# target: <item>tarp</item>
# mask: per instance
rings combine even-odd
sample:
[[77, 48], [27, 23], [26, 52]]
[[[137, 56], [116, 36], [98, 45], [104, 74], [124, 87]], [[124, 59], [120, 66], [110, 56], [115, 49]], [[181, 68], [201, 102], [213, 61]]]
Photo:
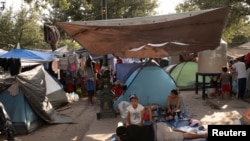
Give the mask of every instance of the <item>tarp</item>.
[[59, 48], [58, 48], [55, 50], [50, 53], [52, 53], [58, 56], [64, 56], [62, 55], [68, 52], [68, 46], [67, 45]]
[[35, 130], [41, 126], [44, 122], [32, 109], [28, 102], [27, 102], [21, 89], [19, 89], [18, 95], [14, 96], [12, 96], [8, 90], [8, 88], [0, 93], [0, 100], [3, 104], [5, 107], [6, 111], [9, 115], [11, 119], [14, 126], [15, 130], [17, 134], [26, 134], [31, 132]]
[[25, 49], [13, 49], [4, 54], [0, 56], [0, 58], [18, 58], [26, 60], [30, 60], [43, 61], [50, 61], [54, 58], [54, 54], [51, 53], [38, 51]]
[[127, 86], [127, 90], [114, 102], [114, 109], [117, 110], [118, 106], [121, 101], [129, 101], [129, 95], [133, 94], [137, 95], [139, 99], [139, 103], [143, 105], [151, 105], [155, 104], [160, 106], [161, 107], [166, 107], [166, 102], [167, 98], [171, 91], [171, 90], [176, 88], [176, 84], [172, 78], [165, 70], [155, 64], [147, 63], [140, 67], [135, 70], [128, 78], [124, 84]]
[[143, 17], [120, 19], [87, 21], [59, 22], [55, 24], [65, 31], [65, 32], [80, 44], [93, 55], [100, 55], [113, 54], [116, 56], [131, 58], [148, 58], [146, 57], [156, 58], [177, 55], [184, 53], [197, 52], [203, 50], [213, 50], [219, 45], [222, 33], [227, 17], [229, 7], [224, 7], [222, 8], [218, 8], [205, 10], [174, 14]]
[[[56, 95], [54, 90], [51, 89], [52, 85], [49, 89], [45, 86], [50, 84], [46, 80], [43, 65], [39, 65], [33, 69], [28, 71], [23, 72], [15, 76], [15, 82], [7, 89], [9, 90], [2, 93], [0, 93], [0, 99], [6, 108], [6, 110], [9, 114], [14, 124], [14, 127], [18, 129], [17, 134], [27, 134], [41, 126], [41, 121], [51, 124], [68, 123], [73, 123], [71, 117], [61, 114], [55, 110], [55, 109], [50, 101], [55, 101], [54, 96]], [[63, 100], [59, 98], [58, 99]], [[52, 96], [54, 97], [49, 97]]]
[[227, 51], [227, 56], [228, 56], [235, 59], [238, 58], [239, 58], [248, 54], [249, 52], [250, 54], [250, 42], [246, 42], [248, 43], [245, 43], [241, 45], [240, 45], [237, 47], [229, 48]]

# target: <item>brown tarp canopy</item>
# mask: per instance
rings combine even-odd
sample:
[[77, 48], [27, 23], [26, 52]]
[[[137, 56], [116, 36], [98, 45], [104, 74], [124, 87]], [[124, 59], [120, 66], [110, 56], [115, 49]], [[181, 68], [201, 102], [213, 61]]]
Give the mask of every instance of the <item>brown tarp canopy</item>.
[[113, 54], [122, 57], [131, 57], [142, 58], [149, 57], [156, 58], [174, 55], [179, 55], [185, 53], [197, 52], [203, 50], [214, 49], [219, 46], [224, 26], [228, 15], [229, 7], [220, 8], [189, 12], [177, 14], [142, 17], [122, 19], [103, 20], [91, 21], [60, 22], [56, 23], [56, 25], [63, 29], [66, 33], [83, 46], [88, 51], [92, 54], [97, 56], [109, 54]]

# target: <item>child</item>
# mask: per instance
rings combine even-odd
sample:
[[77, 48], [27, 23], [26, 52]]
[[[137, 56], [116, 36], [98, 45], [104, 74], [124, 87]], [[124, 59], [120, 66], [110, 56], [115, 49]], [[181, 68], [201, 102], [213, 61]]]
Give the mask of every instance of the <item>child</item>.
[[220, 96], [223, 100], [224, 96], [228, 95], [226, 96], [229, 98], [231, 97], [230, 92], [231, 91], [230, 88], [230, 77], [231, 77], [226, 66], [223, 66], [222, 68], [222, 72], [220, 76], [221, 86], [221, 96]]
[[114, 100], [113, 101], [117, 100], [117, 98], [119, 98], [121, 94], [122, 94], [124, 90], [123, 87], [123, 83], [118, 80], [117, 80], [112, 88], [113, 89], [111, 89], [114, 94]]
[[95, 91], [95, 87], [93, 78], [89, 78], [88, 80], [87, 78], [86, 87], [88, 95], [88, 100], [89, 104], [93, 105], [93, 98]]
[[74, 92], [74, 81], [72, 77], [73, 76], [69, 76], [66, 86], [66, 92], [70, 93]]
[[142, 125], [143, 122], [142, 117], [142, 112], [144, 108], [145, 107], [138, 103], [138, 101], [139, 101], [137, 96], [135, 95], [137, 94], [131, 94], [129, 98], [130, 104], [127, 108], [128, 113], [127, 120], [128, 125], [132, 125], [130, 124], [137, 125]]
[[143, 125], [151, 125], [153, 121], [152, 118], [152, 112], [150, 107], [145, 107], [142, 114]]

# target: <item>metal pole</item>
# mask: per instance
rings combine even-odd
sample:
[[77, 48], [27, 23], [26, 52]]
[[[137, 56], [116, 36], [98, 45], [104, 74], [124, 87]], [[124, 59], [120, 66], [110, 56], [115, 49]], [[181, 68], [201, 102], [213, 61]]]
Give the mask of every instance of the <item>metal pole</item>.
[[[104, 15], [103, 17], [104, 11], [105, 9], [105, 20], [107, 20], [107, 0], [102, 0], [102, 20], [104, 20]], [[108, 66], [108, 55], [104, 55], [103, 58], [103, 66]]]

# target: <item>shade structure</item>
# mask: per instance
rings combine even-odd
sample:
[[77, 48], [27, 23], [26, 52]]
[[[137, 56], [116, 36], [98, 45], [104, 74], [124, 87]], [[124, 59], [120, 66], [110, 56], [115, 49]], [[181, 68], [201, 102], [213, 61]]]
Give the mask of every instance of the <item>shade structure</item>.
[[248, 42], [243, 44], [242, 44], [237, 47], [234, 47], [227, 50], [227, 56], [231, 57], [232, 58], [239, 58], [248, 54], [249, 52], [250, 54], [250, 42]]
[[162, 57], [184, 53], [195, 52], [203, 50], [212, 49], [216, 48], [220, 43], [222, 33], [227, 17], [229, 9], [228, 7], [219, 8], [175, 14], [133, 18], [105, 20], [87, 21], [63, 22], [59, 22], [55, 24], [65, 31], [65, 32], [80, 44], [93, 55], [99, 55], [114, 54], [123, 57], [134, 57], [138, 58], [153, 57]]

